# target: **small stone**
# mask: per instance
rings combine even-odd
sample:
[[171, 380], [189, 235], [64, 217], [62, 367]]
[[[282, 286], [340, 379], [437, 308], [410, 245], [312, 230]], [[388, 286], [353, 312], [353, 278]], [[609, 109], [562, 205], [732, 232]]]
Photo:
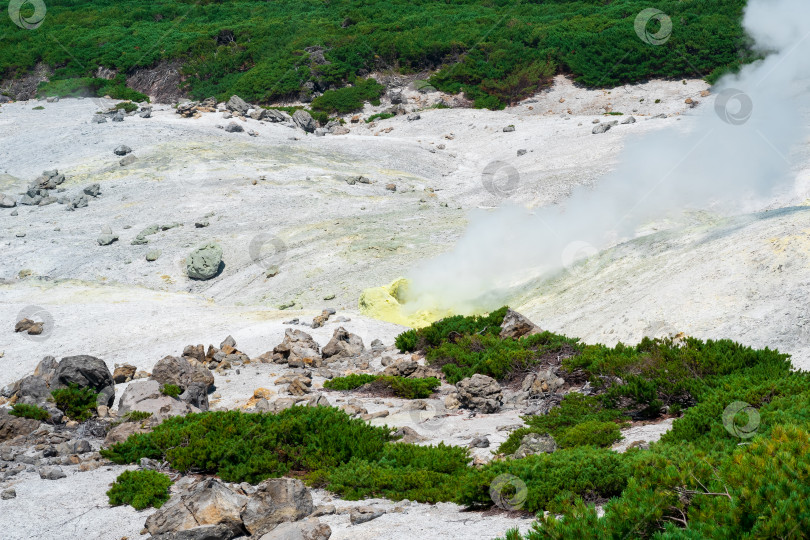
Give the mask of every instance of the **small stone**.
[[394, 192], [397, 190], [396, 184], [390, 183], [385, 186], [386, 190]]
[[119, 156], [124, 156], [132, 152], [131, 148], [125, 145], [121, 145], [115, 149], [114, 153]]
[[120, 166], [126, 166], [131, 164], [138, 160], [137, 159], [133, 154], [129, 154], [123, 158], [119, 161]]
[[510, 125], [503, 128], [503, 132], [513, 132], [515, 131], [515, 127], [514, 125]]
[[148, 251], [145, 257], [147, 261], [152, 262], [156, 261], [160, 256], [162, 251], [155, 249]]
[[8, 500], [16, 498], [17, 495], [15, 490], [12, 488], [7, 488], [0, 493], [0, 499], [4, 500]]
[[517, 152], [517, 156], [521, 156], [526, 154], [527, 152], [527, 150], [525, 149], [518, 149]]

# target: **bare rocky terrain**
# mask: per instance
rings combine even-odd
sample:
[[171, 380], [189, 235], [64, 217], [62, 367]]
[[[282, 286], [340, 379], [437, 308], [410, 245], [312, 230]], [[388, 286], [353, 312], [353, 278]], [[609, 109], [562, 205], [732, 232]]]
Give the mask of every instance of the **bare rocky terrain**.
[[[361, 315], [356, 304], [362, 291], [405, 275], [414, 264], [449, 250], [465, 229], [470, 210], [494, 208], [508, 201], [532, 207], [563, 203], [576, 186], [591, 186], [612, 168], [627, 141], [658, 130], [688, 130], [694, 111], [713, 102], [704, 81], [658, 81], [607, 90], [585, 90], [560, 77], [552, 88], [505, 111], [429, 108], [449, 96], [405, 90], [404, 114], [367, 124], [364, 118], [392, 107], [385, 98], [381, 107], [367, 106], [356, 123], [347, 115], [344, 134], [307, 133], [292, 123], [231, 116], [222, 109], [183, 117], [171, 105], [154, 105], [148, 118], [138, 114], [94, 124], [94, 113], [115, 103], [88, 99], [16, 102], [0, 106], [0, 190], [8, 207], [0, 208], [0, 366], [1, 410], [17, 390], [13, 383], [33, 373], [44, 357], [87, 355], [102, 359], [110, 371], [127, 363], [143, 374], [114, 385], [113, 416], [129, 387], [144, 383], [163, 357], [185, 355], [187, 345], [216, 346], [230, 335], [242, 356], [225, 366], [202, 359], [213, 379], [210, 409], [276, 410], [294, 402], [322, 398], [376, 424], [413, 429], [419, 443], [467, 445], [477, 437], [487, 437], [490, 446], [471, 450], [477, 461], [489, 461], [529, 406], [519, 392], [506, 391], [498, 412], [473, 414], [453, 406], [454, 386], [443, 384], [433, 398], [416, 401], [322, 390], [326, 378], [351, 372], [377, 373], [411, 359], [394, 348], [394, 339], [405, 327]], [[545, 329], [608, 344], [683, 333], [700, 338], [730, 338], [752, 346], [776, 348], [792, 355], [795, 367], [810, 368], [810, 220], [810, 147], [805, 140], [795, 149], [796, 187], [739, 216], [693, 213], [680, 222], [651, 223], [635, 237], [550, 276], [537, 276], [517, 288], [509, 304]], [[153, 511], [108, 506], [104, 491], [124, 468], [99, 458], [104, 436], [44, 425], [27, 433], [22, 426], [0, 472], [0, 492], [11, 489], [16, 496], [0, 500], [0, 523], [9, 538], [137, 538]], [[349, 503], [321, 490], [310, 491], [315, 507], [336, 506], [335, 511], [318, 517], [336, 539], [494, 538], [513, 526], [527, 531], [533, 516], [503, 512], [469, 512], [456, 505], [373, 500]], [[305, 331], [323, 349], [341, 327], [362, 339], [364, 349], [323, 368], [269, 361], [289, 328]], [[519, 172], [519, 186], [506, 197], [481, 181], [484, 169], [494, 161], [507, 162]], [[211, 279], [193, 281], [188, 275], [195, 248], [215, 242], [223, 253]], [[32, 181], [53, 170], [65, 178], [47, 192], [55, 201], [42, 205], [18, 204]], [[631, 426], [615, 448], [658, 439], [672, 422]], [[621, 112], [638, 120], [594, 135], [594, 120], [608, 121], [605, 112]], [[385, 512], [367, 523], [352, 522], [351, 507], [370, 506]], [[67, 446], [47, 458], [42, 449], [81, 439], [91, 446], [81, 453]], [[14, 332], [15, 323], [26, 317], [44, 323], [40, 333]], [[299, 397], [284, 379], [308, 378], [309, 384]], [[325, 307], [336, 310], [322, 327], [310, 326]], [[42, 468], [60, 467], [65, 477], [50, 480]], [[232, 121], [244, 131], [224, 130]]]

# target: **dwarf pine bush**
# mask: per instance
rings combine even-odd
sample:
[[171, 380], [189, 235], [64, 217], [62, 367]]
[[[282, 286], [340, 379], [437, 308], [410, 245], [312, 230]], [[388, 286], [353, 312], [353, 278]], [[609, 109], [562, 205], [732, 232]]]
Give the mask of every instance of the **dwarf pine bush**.
[[324, 382], [324, 388], [335, 390], [352, 390], [368, 384], [374, 387], [390, 389], [397, 397], [408, 399], [421, 399], [428, 398], [440, 384], [439, 380], [433, 377], [423, 378], [409, 378], [397, 376], [358, 374], [352, 374], [345, 377], [338, 377]]
[[75, 384], [70, 384], [69, 387], [55, 390], [50, 392], [57, 408], [70, 418], [77, 421], [84, 421], [92, 417], [97, 403], [97, 393], [87, 387], [81, 388]]
[[48, 411], [36, 405], [22, 404], [17, 403], [13, 406], [10, 412], [10, 415], [42, 421], [47, 421], [50, 417]]
[[168, 490], [172, 483], [167, 475], [151, 470], [139, 470], [137, 471], [125, 471], [117, 477], [110, 490], [106, 492], [111, 506], [117, 506], [128, 504], [137, 510], [141, 510], [149, 507], [160, 508], [169, 498]]

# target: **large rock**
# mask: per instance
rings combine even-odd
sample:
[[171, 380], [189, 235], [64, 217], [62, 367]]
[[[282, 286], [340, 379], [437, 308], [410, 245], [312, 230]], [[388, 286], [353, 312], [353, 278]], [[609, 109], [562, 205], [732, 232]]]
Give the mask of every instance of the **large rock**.
[[108, 446], [126, 441], [131, 435], [150, 432], [150, 428], [143, 422], [124, 422], [110, 429], [110, 430], [105, 437], [104, 444]]
[[328, 540], [331, 536], [331, 528], [327, 525], [321, 522], [316, 518], [312, 518], [305, 521], [282, 523], [270, 532], [262, 536], [259, 540]]
[[129, 364], [124, 364], [120, 366], [116, 365], [113, 374], [114, 383], [118, 384], [125, 383], [131, 381], [134, 377], [137, 371], [137, 367]]
[[214, 383], [214, 377], [210, 370], [199, 364], [191, 362], [185, 358], [181, 358], [172, 356], [166, 356], [155, 365], [152, 371], [151, 379], [163, 384], [171, 384], [179, 386], [184, 392], [191, 384], [203, 384], [206, 390]]
[[11, 415], [4, 409], [0, 409], [0, 443], [14, 438], [21, 435], [28, 435], [40, 427], [40, 421], [18, 417]]
[[362, 524], [382, 516], [385, 512], [382, 510], [369, 506], [361, 506], [357, 507], [353, 507], [350, 512], [350, 521], [352, 525]]
[[500, 385], [493, 378], [480, 374], [476, 374], [471, 377], [461, 380], [456, 386], [459, 401], [462, 407], [478, 411], [484, 413], [493, 413], [499, 410], [503, 402], [502, 390]]
[[231, 111], [244, 115], [247, 114], [248, 110], [251, 108], [250, 105], [241, 98], [239, 96], [233, 95], [226, 104], [226, 108]]
[[364, 352], [365, 348], [362, 340], [358, 335], [347, 332], [342, 326], [335, 330], [331, 339], [323, 349], [322, 354], [324, 359], [329, 358], [333, 360], [358, 356]]
[[557, 445], [553, 438], [549, 435], [543, 435], [535, 433], [529, 433], [522, 438], [520, 446], [512, 457], [518, 459], [523, 458], [529, 455], [533, 455], [543, 453], [552, 453], [557, 450]]
[[162, 420], [171, 416], [184, 415], [194, 412], [200, 412], [200, 409], [183, 401], [161, 393], [162, 384], [155, 380], [138, 380], [129, 384], [119, 400], [118, 411], [120, 417], [132, 411], [150, 412], [155, 419]]
[[196, 248], [190, 255], [187, 262], [187, 272], [190, 279], [207, 280], [216, 276], [219, 271], [222, 260], [222, 249], [217, 243], [209, 243]]
[[235, 536], [232, 527], [226, 524], [208, 525], [180, 531], [161, 534], [152, 536], [150, 540], [229, 540]]
[[505, 316], [501, 325], [501, 331], [499, 335], [502, 338], [517, 338], [542, 332], [540, 328], [523, 315], [509, 308]]
[[303, 110], [299, 109], [292, 115], [292, 120], [295, 124], [297, 126], [303, 130], [308, 133], [314, 132], [317, 127], [317, 123], [316, 122], [309, 113]]
[[36, 375], [29, 375], [17, 382], [17, 388], [16, 392], [17, 398], [17, 402], [25, 404], [37, 404], [44, 403], [50, 395], [51, 390], [50, 387], [44, 378]]
[[287, 363], [292, 367], [302, 367], [306, 366], [317, 367], [321, 366], [322, 362], [320, 347], [309, 334], [297, 329], [293, 330], [288, 328], [285, 332], [284, 340], [274, 348], [272, 358], [275, 363]]
[[564, 386], [565, 380], [555, 374], [551, 369], [548, 369], [528, 374], [524, 379], [522, 383], [522, 392], [528, 392], [529, 396], [536, 396], [549, 393], [555, 393]]
[[254, 536], [260, 536], [272, 530], [278, 525], [285, 522], [297, 521], [311, 514], [315, 510], [310, 492], [300, 480], [287, 478], [274, 478], [266, 480], [257, 486], [257, 490], [250, 497], [241, 515], [245, 528]]
[[241, 516], [240, 515], [248, 500], [246, 496], [233, 491], [216, 479], [210, 478], [197, 483], [187, 492], [173, 495], [166, 503], [146, 520], [146, 527], [149, 533], [154, 536], [161, 534], [190, 530], [201, 526], [220, 525], [227, 527], [229, 536], [220, 536], [216, 538], [231, 538], [244, 533]]
[[98, 392], [98, 405], [112, 406], [115, 397], [113, 377], [105, 362], [98, 358], [87, 355], [64, 357], [55, 369], [51, 386], [54, 389], [65, 388], [74, 383], [83, 388], [87, 387]]

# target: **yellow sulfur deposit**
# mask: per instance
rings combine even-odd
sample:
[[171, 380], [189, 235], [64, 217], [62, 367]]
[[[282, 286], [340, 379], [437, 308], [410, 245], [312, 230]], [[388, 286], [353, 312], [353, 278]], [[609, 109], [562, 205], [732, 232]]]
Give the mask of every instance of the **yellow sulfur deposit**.
[[377, 319], [414, 328], [420, 328], [428, 325], [435, 321], [453, 314], [446, 311], [429, 309], [425, 310], [412, 311], [405, 309], [403, 302], [408, 285], [408, 280], [404, 278], [398, 278], [388, 285], [370, 288], [363, 291], [359, 300], [359, 308], [362, 314]]

